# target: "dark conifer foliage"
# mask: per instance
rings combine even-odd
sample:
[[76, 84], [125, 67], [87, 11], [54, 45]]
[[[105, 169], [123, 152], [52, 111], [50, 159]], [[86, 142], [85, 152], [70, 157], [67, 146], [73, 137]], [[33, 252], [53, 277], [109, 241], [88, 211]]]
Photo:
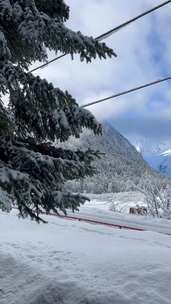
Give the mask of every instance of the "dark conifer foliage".
[[[113, 56], [113, 50], [107, 47], [104, 43], [100, 43], [91, 37], [86, 37], [79, 32], [75, 32], [67, 28], [64, 23], [69, 17], [69, 8], [63, 0], [0, 0], [0, 121], [0, 206], [9, 209], [9, 205], [15, 202], [19, 210], [21, 216], [25, 217], [29, 215], [32, 219], [41, 220], [41, 214], [43, 210], [47, 212], [60, 210], [66, 213], [66, 209], [76, 210], [86, 198], [80, 195], [72, 194], [63, 190], [63, 186], [66, 181], [82, 178], [93, 175], [96, 169], [90, 163], [100, 154], [96, 151], [88, 150], [83, 152], [79, 150], [74, 152], [57, 147], [57, 143], [67, 141], [70, 136], [78, 137], [84, 128], [90, 129], [96, 134], [101, 134], [101, 127], [90, 112], [79, 107], [75, 100], [68, 92], [64, 92], [54, 86], [46, 80], [34, 75], [28, 71], [29, 65], [37, 60], [44, 63], [47, 59], [47, 49], [72, 55], [79, 54], [81, 60], [89, 62], [97, 57], [104, 58]], [[9, 101], [7, 105], [3, 103], [4, 96], [8, 96]]]

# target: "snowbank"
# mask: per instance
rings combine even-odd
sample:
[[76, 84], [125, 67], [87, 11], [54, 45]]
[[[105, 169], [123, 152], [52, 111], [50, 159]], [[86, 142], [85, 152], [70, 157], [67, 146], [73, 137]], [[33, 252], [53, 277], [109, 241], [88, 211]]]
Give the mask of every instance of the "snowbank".
[[153, 232], [132, 232], [83, 223], [67, 221], [63, 219], [58, 219], [54, 217], [45, 217], [49, 220], [49, 224], [37, 224], [28, 220], [24, 220], [18, 219], [14, 213], [9, 214], [0, 214], [0, 286], [1, 304], [78, 304], [107, 304], [111, 303], [122, 304], [128, 303], [143, 304], [170, 304], [171, 292], [170, 288], [171, 274], [171, 266], [170, 262], [171, 250], [171, 237]]

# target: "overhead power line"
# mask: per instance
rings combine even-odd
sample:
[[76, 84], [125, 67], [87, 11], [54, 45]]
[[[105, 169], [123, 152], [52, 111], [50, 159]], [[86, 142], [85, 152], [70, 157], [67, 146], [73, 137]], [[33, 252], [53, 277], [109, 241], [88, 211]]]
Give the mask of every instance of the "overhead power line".
[[[171, 3], [171, 0], [168, 0], [154, 7], [153, 8], [146, 11], [133, 18], [132, 18], [116, 27], [110, 30], [95, 38], [98, 42], [99, 41], [103, 40], [110, 36], [114, 33], [125, 27], [130, 24], [147, 15]], [[66, 53], [65, 53], [61, 55], [52, 59], [41, 65], [31, 70], [30, 71], [30, 72], [34, 72], [49, 65], [50, 64], [62, 58], [68, 54]]]
[[162, 78], [149, 83], [144, 84], [127, 90], [117, 93], [108, 97], [103, 98], [86, 104], [81, 107], [84, 108], [85, 108], [102, 102], [116, 98], [136, 91], [141, 90], [148, 87], [159, 84], [160, 83], [170, 80], [171, 80], [171, 76], [167, 76], [169, 77]]
[[37, 67], [29, 71], [31, 73], [42, 68], [43, 68], [56, 61], [59, 59], [60, 59], [68, 54], [63, 53], [65, 54], [59, 55], [61, 56], [56, 57], [49, 61], [41, 65], [40, 65]]
[[165, 6], [171, 2], [171, 0], [167, 1], [166, 1], [140, 14], [135, 17], [134, 17], [127, 21], [112, 29], [105, 33], [101, 35], [96, 38], [99, 42], [100, 41], [104, 39], [105, 39], [113, 34], [113, 33], [118, 31], [124, 27], [125, 27], [130, 24], [147, 15], [163, 7], [164, 6]]

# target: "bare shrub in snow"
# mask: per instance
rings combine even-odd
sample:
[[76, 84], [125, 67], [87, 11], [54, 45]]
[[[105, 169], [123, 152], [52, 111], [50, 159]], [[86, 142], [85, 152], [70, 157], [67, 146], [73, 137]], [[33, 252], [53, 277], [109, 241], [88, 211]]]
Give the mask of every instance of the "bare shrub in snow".
[[141, 189], [138, 190], [145, 194], [148, 212], [151, 215], [159, 217], [164, 217], [171, 218], [171, 189], [170, 185], [165, 182], [162, 183], [157, 180], [150, 180], [145, 178]]

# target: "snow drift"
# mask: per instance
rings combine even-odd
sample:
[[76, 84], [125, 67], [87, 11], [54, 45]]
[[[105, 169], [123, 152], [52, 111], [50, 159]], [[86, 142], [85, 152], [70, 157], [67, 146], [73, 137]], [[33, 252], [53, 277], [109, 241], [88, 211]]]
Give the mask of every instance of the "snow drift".
[[71, 222], [51, 217], [46, 217], [49, 222], [47, 225], [37, 224], [28, 220], [24, 220], [18, 219], [14, 213], [9, 214], [0, 214], [0, 286], [1, 304], [54, 304], [107, 304], [111, 303], [124, 304], [130, 304], [134, 303], [143, 304], [170, 304], [171, 292], [170, 288], [171, 272], [170, 258], [171, 254], [171, 237], [166, 235], [153, 232], [133, 232], [76, 222]]

